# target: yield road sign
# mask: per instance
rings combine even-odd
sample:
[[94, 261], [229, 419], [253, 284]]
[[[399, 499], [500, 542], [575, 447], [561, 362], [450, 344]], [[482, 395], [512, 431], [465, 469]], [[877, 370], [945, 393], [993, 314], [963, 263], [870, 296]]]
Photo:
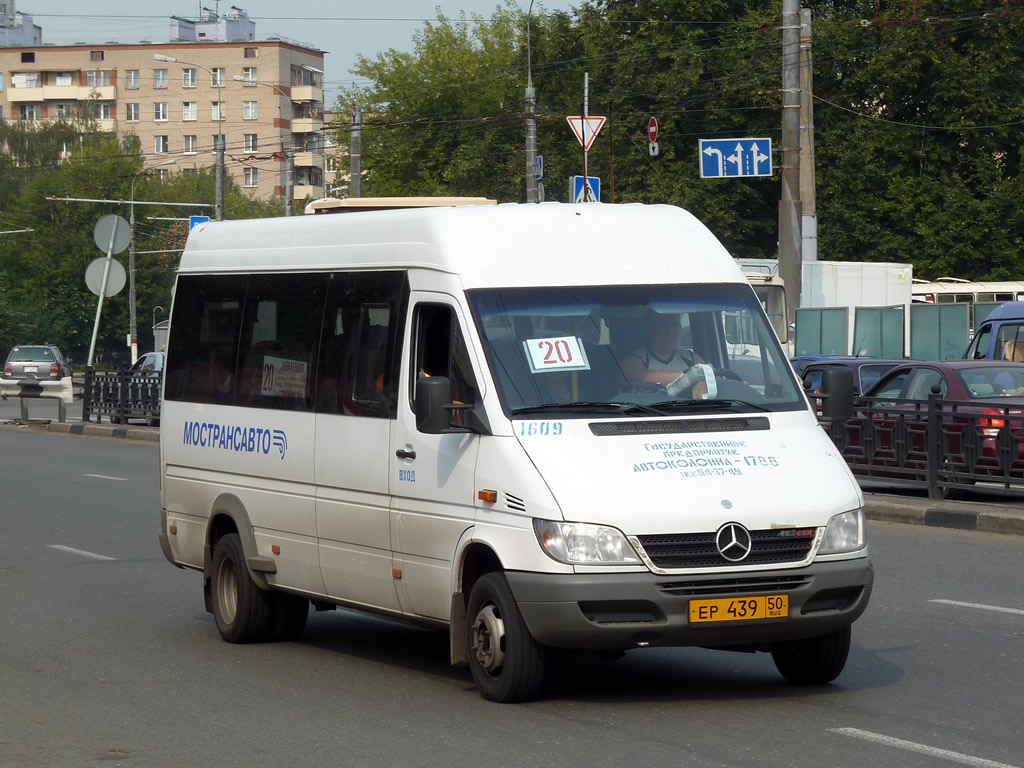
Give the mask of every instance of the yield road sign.
[[657, 142], [658, 136], [658, 123], [655, 117], [652, 116], [649, 121], [648, 126], [648, 132], [649, 140], [652, 144]]
[[742, 138], [740, 139], [700, 140], [700, 160], [701, 178], [751, 177], [772, 175], [771, 152], [771, 138]]
[[592, 202], [600, 202], [600, 181], [599, 177], [586, 177], [586, 184], [584, 184], [584, 177], [578, 175], [571, 177], [573, 195], [573, 202], [577, 203]]
[[588, 151], [606, 119], [604, 116], [569, 116], [567, 119], [577, 139], [581, 144], [586, 152]]

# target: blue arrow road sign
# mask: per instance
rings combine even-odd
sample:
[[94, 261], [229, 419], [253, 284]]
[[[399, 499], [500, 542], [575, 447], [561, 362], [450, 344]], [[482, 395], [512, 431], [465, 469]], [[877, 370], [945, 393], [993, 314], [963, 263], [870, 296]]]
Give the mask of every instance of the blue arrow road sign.
[[700, 140], [700, 160], [701, 178], [723, 178], [772, 176], [771, 149], [771, 138], [735, 138], [734, 139]]
[[534, 165], [534, 177], [536, 181], [542, 180], [543, 176], [543, 157], [540, 155], [536, 155]]
[[584, 176], [571, 176], [573, 195], [573, 202], [577, 203], [588, 202], [600, 202], [600, 181], [599, 177], [587, 177], [587, 185], [586, 194], [583, 180]]
[[193, 215], [189, 217], [189, 232], [193, 228], [199, 224], [209, 222], [211, 217], [203, 215]]

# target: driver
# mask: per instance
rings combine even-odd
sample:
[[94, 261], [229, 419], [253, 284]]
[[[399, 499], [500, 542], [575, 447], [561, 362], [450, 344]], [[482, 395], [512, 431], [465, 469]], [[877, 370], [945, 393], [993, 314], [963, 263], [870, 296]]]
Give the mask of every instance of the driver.
[[[679, 348], [679, 338], [682, 330], [680, 314], [665, 314], [649, 311], [646, 318], [646, 333], [647, 341], [645, 346], [628, 354], [622, 361], [622, 371], [628, 381], [659, 384], [666, 387], [677, 380], [683, 372], [687, 371], [697, 364], [705, 364], [704, 360], [693, 350]], [[699, 397], [704, 393], [695, 391], [692, 396]], [[706, 393], [706, 385], [702, 382], [695, 387], [704, 387]]]

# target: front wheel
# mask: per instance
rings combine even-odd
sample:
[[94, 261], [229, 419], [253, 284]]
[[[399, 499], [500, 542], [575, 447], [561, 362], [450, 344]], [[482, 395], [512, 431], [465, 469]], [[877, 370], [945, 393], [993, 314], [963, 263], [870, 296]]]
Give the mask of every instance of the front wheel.
[[467, 608], [467, 626], [470, 670], [482, 694], [488, 700], [504, 703], [527, 700], [537, 695], [544, 681], [546, 662], [545, 649], [531, 637], [503, 573], [490, 573], [481, 577], [472, 587]]
[[842, 628], [821, 636], [798, 640], [789, 641], [776, 645], [772, 651], [773, 660], [778, 670], [788, 682], [801, 685], [822, 685], [832, 682], [844, 669], [850, 647], [852, 632], [848, 625]]
[[225, 641], [233, 643], [259, 642], [267, 638], [273, 628], [273, 594], [261, 589], [253, 582], [245, 562], [244, 552], [237, 532], [223, 536], [215, 546], [212, 564], [212, 579], [213, 611], [218, 630]]

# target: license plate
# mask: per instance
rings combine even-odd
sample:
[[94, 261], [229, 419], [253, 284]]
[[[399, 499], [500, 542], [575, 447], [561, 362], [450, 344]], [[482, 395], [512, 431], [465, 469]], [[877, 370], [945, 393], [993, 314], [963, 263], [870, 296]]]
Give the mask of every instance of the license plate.
[[759, 620], [784, 618], [788, 616], [788, 595], [765, 595], [744, 597], [713, 599], [691, 600], [689, 604], [689, 619], [691, 623]]
[[38, 366], [25, 366], [23, 370], [27, 373], [37, 373], [38, 371]]

